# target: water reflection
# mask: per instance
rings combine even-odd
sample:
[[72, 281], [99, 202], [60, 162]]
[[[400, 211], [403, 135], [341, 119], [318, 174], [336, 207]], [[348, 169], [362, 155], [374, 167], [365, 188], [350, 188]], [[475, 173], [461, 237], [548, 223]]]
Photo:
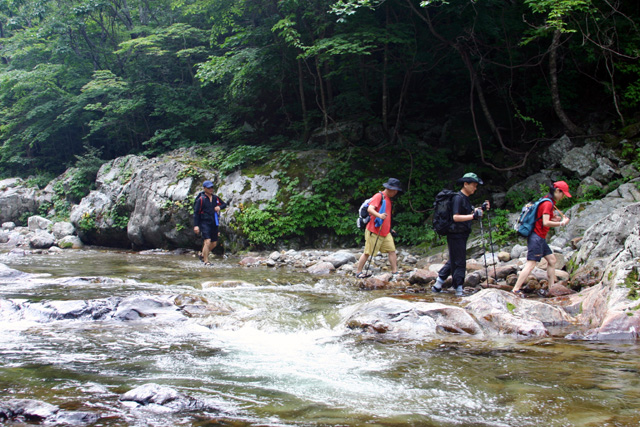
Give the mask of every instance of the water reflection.
[[[640, 421], [636, 408], [640, 406], [640, 348], [630, 343], [613, 344], [570, 342], [557, 338], [531, 341], [497, 340], [471, 340], [452, 337], [426, 342], [401, 342], [367, 338], [344, 328], [340, 312], [353, 305], [385, 295], [381, 292], [362, 292], [343, 278], [315, 278], [290, 269], [238, 268], [236, 259], [217, 260], [212, 267], [204, 267], [194, 257], [101, 250], [90, 250], [20, 257], [0, 256], [0, 261], [22, 271], [44, 275], [33, 281], [16, 280], [0, 285], [0, 297], [45, 300], [101, 299], [113, 296], [187, 294], [232, 307], [233, 313], [186, 317], [179, 321], [151, 317], [131, 322], [66, 320], [43, 323], [0, 317], [0, 388], [4, 396], [37, 398], [62, 407], [99, 412], [102, 417], [99, 425], [173, 426], [177, 425], [342, 426], [566, 426], [637, 425]], [[151, 382], [167, 385], [211, 402], [221, 413], [158, 414], [144, 409], [133, 409], [118, 401], [119, 396], [135, 386]], [[204, 281], [240, 280], [250, 284], [233, 287], [201, 287]], [[107, 276], [115, 280], [94, 283], [90, 276]], [[59, 278], [86, 277], [60, 283]]]

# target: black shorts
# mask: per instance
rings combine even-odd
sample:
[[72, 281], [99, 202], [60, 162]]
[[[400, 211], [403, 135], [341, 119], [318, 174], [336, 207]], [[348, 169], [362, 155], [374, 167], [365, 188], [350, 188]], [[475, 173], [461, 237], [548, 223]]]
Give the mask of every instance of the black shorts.
[[202, 237], [205, 240], [218, 241], [218, 226], [215, 225], [215, 223], [204, 222], [200, 224], [200, 229]]
[[539, 262], [542, 258], [552, 254], [553, 253], [546, 241], [546, 240], [539, 236], [533, 231], [528, 238], [528, 245], [527, 260]]

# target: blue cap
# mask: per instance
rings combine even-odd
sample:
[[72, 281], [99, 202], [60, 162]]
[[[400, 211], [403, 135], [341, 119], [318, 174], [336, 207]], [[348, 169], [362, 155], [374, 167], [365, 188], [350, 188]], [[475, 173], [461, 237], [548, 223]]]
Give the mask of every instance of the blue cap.
[[208, 188], [212, 188], [214, 185], [212, 181], [208, 180], [206, 180], [205, 182], [204, 180], [203, 187]]

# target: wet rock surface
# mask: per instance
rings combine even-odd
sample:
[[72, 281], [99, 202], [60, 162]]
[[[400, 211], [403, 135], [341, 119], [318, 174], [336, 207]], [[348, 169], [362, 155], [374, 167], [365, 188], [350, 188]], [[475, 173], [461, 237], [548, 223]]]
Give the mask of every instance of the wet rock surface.
[[0, 401], [0, 420], [9, 421], [11, 424], [25, 422], [34, 423], [42, 423], [45, 425], [90, 425], [95, 423], [100, 419], [100, 415], [90, 412], [68, 411], [62, 410], [57, 406], [39, 400], [31, 399], [9, 399], [11, 400]]
[[157, 410], [161, 412], [168, 411], [174, 412], [197, 411], [207, 410], [212, 411], [217, 411], [218, 409], [208, 404], [207, 402], [179, 392], [173, 388], [153, 383], [148, 383], [133, 389], [123, 394], [119, 400], [125, 403], [130, 403], [153, 410]]

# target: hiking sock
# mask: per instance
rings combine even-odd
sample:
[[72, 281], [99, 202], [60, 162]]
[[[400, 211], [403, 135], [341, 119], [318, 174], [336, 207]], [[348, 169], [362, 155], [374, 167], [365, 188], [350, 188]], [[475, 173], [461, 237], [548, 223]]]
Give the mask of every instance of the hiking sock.
[[441, 292], [443, 284], [444, 284], [444, 280], [443, 280], [438, 276], [436, 280], [435, 284], [432, 288], [432, 291], [437, 293], [440, 292]]

